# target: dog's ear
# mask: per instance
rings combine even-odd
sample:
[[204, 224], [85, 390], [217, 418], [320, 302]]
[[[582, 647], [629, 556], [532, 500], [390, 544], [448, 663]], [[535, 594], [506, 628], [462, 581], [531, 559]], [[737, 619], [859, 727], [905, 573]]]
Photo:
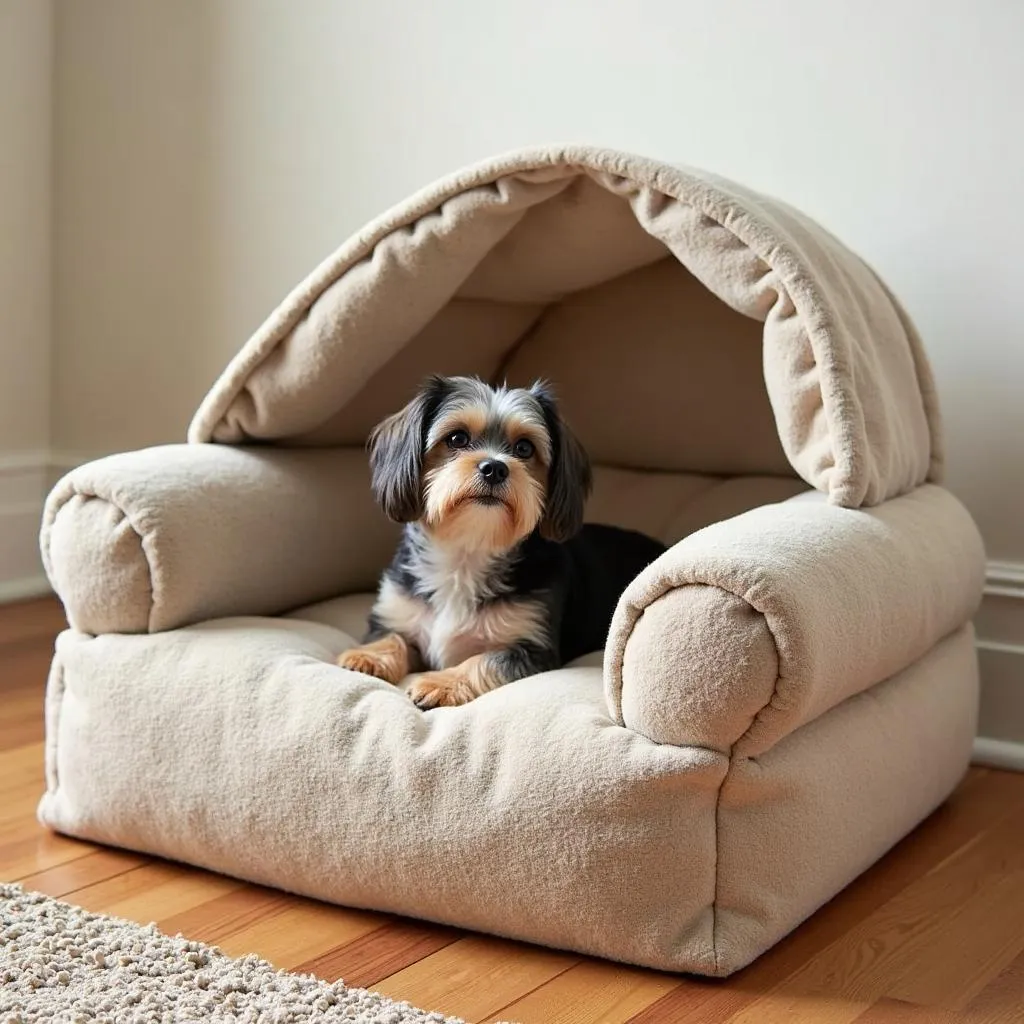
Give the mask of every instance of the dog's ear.
[[585, 504], [592, 485], [592, 477], [590, 461], [586, 451], [561, 418], [552, 390], [546, 382], [537, 381], [531, 389], [531, 393], [540, 405], [551, 442], [551, 458], [548, 476], [547, 493], [543, 515], [539, 525], [540, 534], [547, 539], [562, 542], [579, 532], [583, 522]]
[[450, 385], [446, 378], [436, 376], [428, 379], [414, 399], [398, 412], [385, 419], [373, 429], [368, 440], [372, 487], [375, 498], [387, 516], [395, 522], [404, 523], [418, 519], [423, 513], [422, 470], [425, 440], [431, 423]]

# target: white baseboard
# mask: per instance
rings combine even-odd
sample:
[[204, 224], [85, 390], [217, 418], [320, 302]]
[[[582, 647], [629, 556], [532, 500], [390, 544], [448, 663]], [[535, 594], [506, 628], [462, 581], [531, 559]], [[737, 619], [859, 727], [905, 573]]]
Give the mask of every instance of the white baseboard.
[[1005, 597], [1013, 599], [1024, 599], [1024, 563], [1017, 563], [996, 560], [988, 562], [986, 574], [985, 592], [986, 596], [997, 597]]
[[976, 765], [1001, 769], [1024, 772], [1024, 742], [1015, 742], [979, 736], [974, 742], [974, 751], [972, 762]]
[[1004, 561], [990, 561], [987, 568], [984, 598], [975, 620], [982, 689], [979, 722], [979, 737], [975, 751], [975, 763], [1024, 771], [1024, 564]]

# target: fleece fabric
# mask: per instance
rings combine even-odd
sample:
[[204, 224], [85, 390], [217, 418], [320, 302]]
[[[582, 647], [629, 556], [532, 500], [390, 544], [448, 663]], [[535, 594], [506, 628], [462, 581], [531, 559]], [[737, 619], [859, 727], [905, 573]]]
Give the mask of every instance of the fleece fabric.
[[[71, 471], [48, 496], [41, 537], [45, 565], [72, 627], [59, 638], [47, 692], [45, 824], [69, 834], [162, 855], [313, 897], [420, 917], [663, 969], [724, 976], [750, 962], [871, 864], [945, 798], [969, 764], [979, 687], [970, 621], [981, 595], [985, 555], [971, 516], [942, 486], [941, 426], [928, 362], [911, 322], [870, 268], [799, 211], [712, 175], [604, 150], [568, 146], [502, 156], [435, 183], [367, 226], [302, 282], [232, 361], [195, 414], [187, 443], [113, 456]], [[465, 706], [421, 712], [398, 687], [336, 667], [337, 655], [360, 639], [378, 574], [392, 554], [397, 531], [371, 502], [364, 442], [371, 426], [407, 400], [426, 371], [525, 381], [553, 378], [563, 412], [596, 463], [588, 519], [646, 531], [669, 546], [622, 594], [605, 647], [559, 670], [510, 684]]]

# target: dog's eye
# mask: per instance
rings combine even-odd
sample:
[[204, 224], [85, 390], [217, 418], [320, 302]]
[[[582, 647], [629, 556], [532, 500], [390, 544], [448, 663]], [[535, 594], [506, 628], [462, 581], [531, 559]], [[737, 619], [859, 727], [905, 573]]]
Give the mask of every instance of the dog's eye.
[[467, 447], [470, 442], [470, 436], [467, 431], [459, 429], [454, 431], [447, 436], [446, 441], [447, 445], [453, 449], [461, 449]]
[[523, 438], [515, 442], [512, 449], [514, 457], [524, 460], [531, 458], [535, 451], [535, 446], [530, 440]]

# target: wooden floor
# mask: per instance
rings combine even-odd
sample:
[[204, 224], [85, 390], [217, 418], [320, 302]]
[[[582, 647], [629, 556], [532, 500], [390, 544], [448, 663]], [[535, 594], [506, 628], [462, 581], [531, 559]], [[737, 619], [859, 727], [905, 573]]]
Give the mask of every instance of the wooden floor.
[[63, 622], [54, 602], [41, 601], [0, 608], [0, 877], [93, 910], [116, 914], [217, 945], [229, 954], [257, 953], [282, 968], [314, 973], [475, 1021], [511, 1020], [529, 1024], [671, 1024], [963, 1024], [1024, 1024], [1024, 775], [973, 769], [949, 802], [874, 868], [753, 967], [726, 981], [703, 981], [661, 974], [379, 915], [323, 905], [177, 865], [56, 836], [40, 828], [34, 817], [42, 783], [42, 695], [54, 635]]

